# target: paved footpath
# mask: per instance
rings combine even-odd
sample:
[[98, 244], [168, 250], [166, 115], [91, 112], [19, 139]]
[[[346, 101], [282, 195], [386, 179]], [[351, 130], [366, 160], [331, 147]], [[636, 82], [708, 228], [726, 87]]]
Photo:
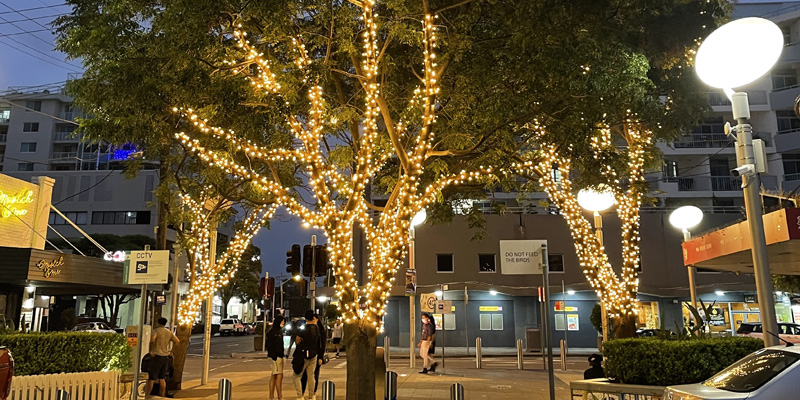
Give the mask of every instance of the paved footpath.
[[[466, 400], [479, 399], [504, 400], [509, 399], [549, 399], [547, 371], [542, 370], [541, 358], [526, 360], [525, 370], [516, 370], [516, 359], [507, 357], [484, 358], [482, 369], [476, 369], [473, 358], [447, 358], [446, 363], [447, 368], [439, 368], [435, 374], [419, 374], [417, 369], [408, 369], [408, 359], [392, 359], [390, 369], [398, 373], [398, 400], [449, 399], [449, 387], [457, 381], [464, 386]], [[268, 378], [266, 360], [259, 358], [237, 359], [212, 359], [208, 385], [200, 385], [201, 357], [190, 357], [187, 362], [182, 391], [176, 393], [175, 398], [206, 400], [216, 399], [219, 379], [227, 378], [233, 383], [233, 400], [265, 400], [269, 398], [267, 390]], [[570, 359], [567, 371], [556, 370], [556, 400], [569, 400], [568, 381], [582, 378], [582, 372], [586, 367], [584, 358]], [[321, 380], [331, 380], [336, 386], [336, 399], [345, 399], [346, 371], [346, 358], [333, 360], [321, 368]], [[283, 399], [296, 399], [290, 368], [287, 363], [283, 384]], [[322, 395], [319, 391], [316, 398]]]

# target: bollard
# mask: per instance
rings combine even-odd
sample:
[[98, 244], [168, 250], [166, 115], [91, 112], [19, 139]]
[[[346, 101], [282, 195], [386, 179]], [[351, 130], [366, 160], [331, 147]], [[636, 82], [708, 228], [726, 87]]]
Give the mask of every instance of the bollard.
[[562, 370], [565, 371], [567, 370], [566, 355], [566, 348], [565, 341], [562, 339], [560, 342], [560, 357]]
[[482, 353], [481, 338], [477, 336], [476, 341], [476, 368], [481, 370], [482, 366]]
[[521, 339], [517, 339], [517, 365], [519, 370], [523, 370], [524, 369], [523, 360], [523, 344]]
[[464, 390], [463, 386], [459, 383], [453, 383], [450, 389], [450, 399], [453, 400], [464, 400]]
[[385, 336], [384, 341], [384, 359], [386, 367], [387, 368], [389, 368], [390, 364], [390, 340], [389, 336]]
[[333, 382], [329, 380], [325, 380], [327, 381], [322, 382], [322, 400], [333, 400], [335, 397], [335, 386]]
[[70, 397], [68, 392], [67, 391], [62, 389], [58, 389], [56, 393], [56, 400], [69, 400]]
[[397, 378], [398, 376], [396, 372], [391, 371], [387, 371], [386, 374], [385, 383], [384, 400], [397, 400]]
[[219, 380], [218, 400], [230, 400], [232, 395], [232, 385], [229, 379], [224, 378]]

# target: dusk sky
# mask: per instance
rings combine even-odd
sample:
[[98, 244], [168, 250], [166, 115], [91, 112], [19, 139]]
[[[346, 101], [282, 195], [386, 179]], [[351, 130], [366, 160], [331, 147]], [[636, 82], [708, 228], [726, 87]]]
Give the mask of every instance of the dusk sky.
[[[34, 86], [65, 82], [69, 73], [80, 73], [82, 69], [80, 60], [67, 60], [65, 55], [54, 50], [54, 36], [51, 32], [50, 24], [54, 18], [69, 12], [70, 7], [57, 0], [0, 0], [0, 47], [3, 55], [0, 59], [0, 92], [11, 86]], [[276, 277], [285, 270], [285, 251], [289, 249], [293, 243], [302, 244], [309, 244], [311, 234], [317, 233], [319, 243], [324, 243], [325, 239], [321, 234], [301, 227], [298, 219], [290, 218], [285, 212], [281, 212], [271, 222], [271, 229], [261, 231], [254, 241], [262, 250], [262, 261], [266, 271]]]

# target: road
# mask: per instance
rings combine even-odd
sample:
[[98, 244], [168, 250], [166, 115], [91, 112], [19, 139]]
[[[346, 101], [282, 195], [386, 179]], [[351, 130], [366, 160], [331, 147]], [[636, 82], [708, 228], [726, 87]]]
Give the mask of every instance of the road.
[[[213, 336], [211, 340], [211, 358], [230, 358], [232, 353], [240, 353], [249, 352], [254, 351], [253, 342], [255, 335], [246, 335], [242, 336]], [[203, 356], [203, 345], [204, 339], [203, 335], [192, 335], [187, 354], [190, 356]]]

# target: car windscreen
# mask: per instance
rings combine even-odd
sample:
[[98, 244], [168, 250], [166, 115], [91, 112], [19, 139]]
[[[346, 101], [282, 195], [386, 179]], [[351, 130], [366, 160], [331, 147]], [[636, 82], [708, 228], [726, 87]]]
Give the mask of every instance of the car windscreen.
[[233, 320], [228, 319], [227, 320], [223, 320], [222, 319], [221, 324], [232, 324], [234, 323]]
[[736, 392], [751, 392], [759, 388], [800, 359], [800, 354], [774, 349], [762, 349], [736, 362], [704, 382], [705, 386]]

